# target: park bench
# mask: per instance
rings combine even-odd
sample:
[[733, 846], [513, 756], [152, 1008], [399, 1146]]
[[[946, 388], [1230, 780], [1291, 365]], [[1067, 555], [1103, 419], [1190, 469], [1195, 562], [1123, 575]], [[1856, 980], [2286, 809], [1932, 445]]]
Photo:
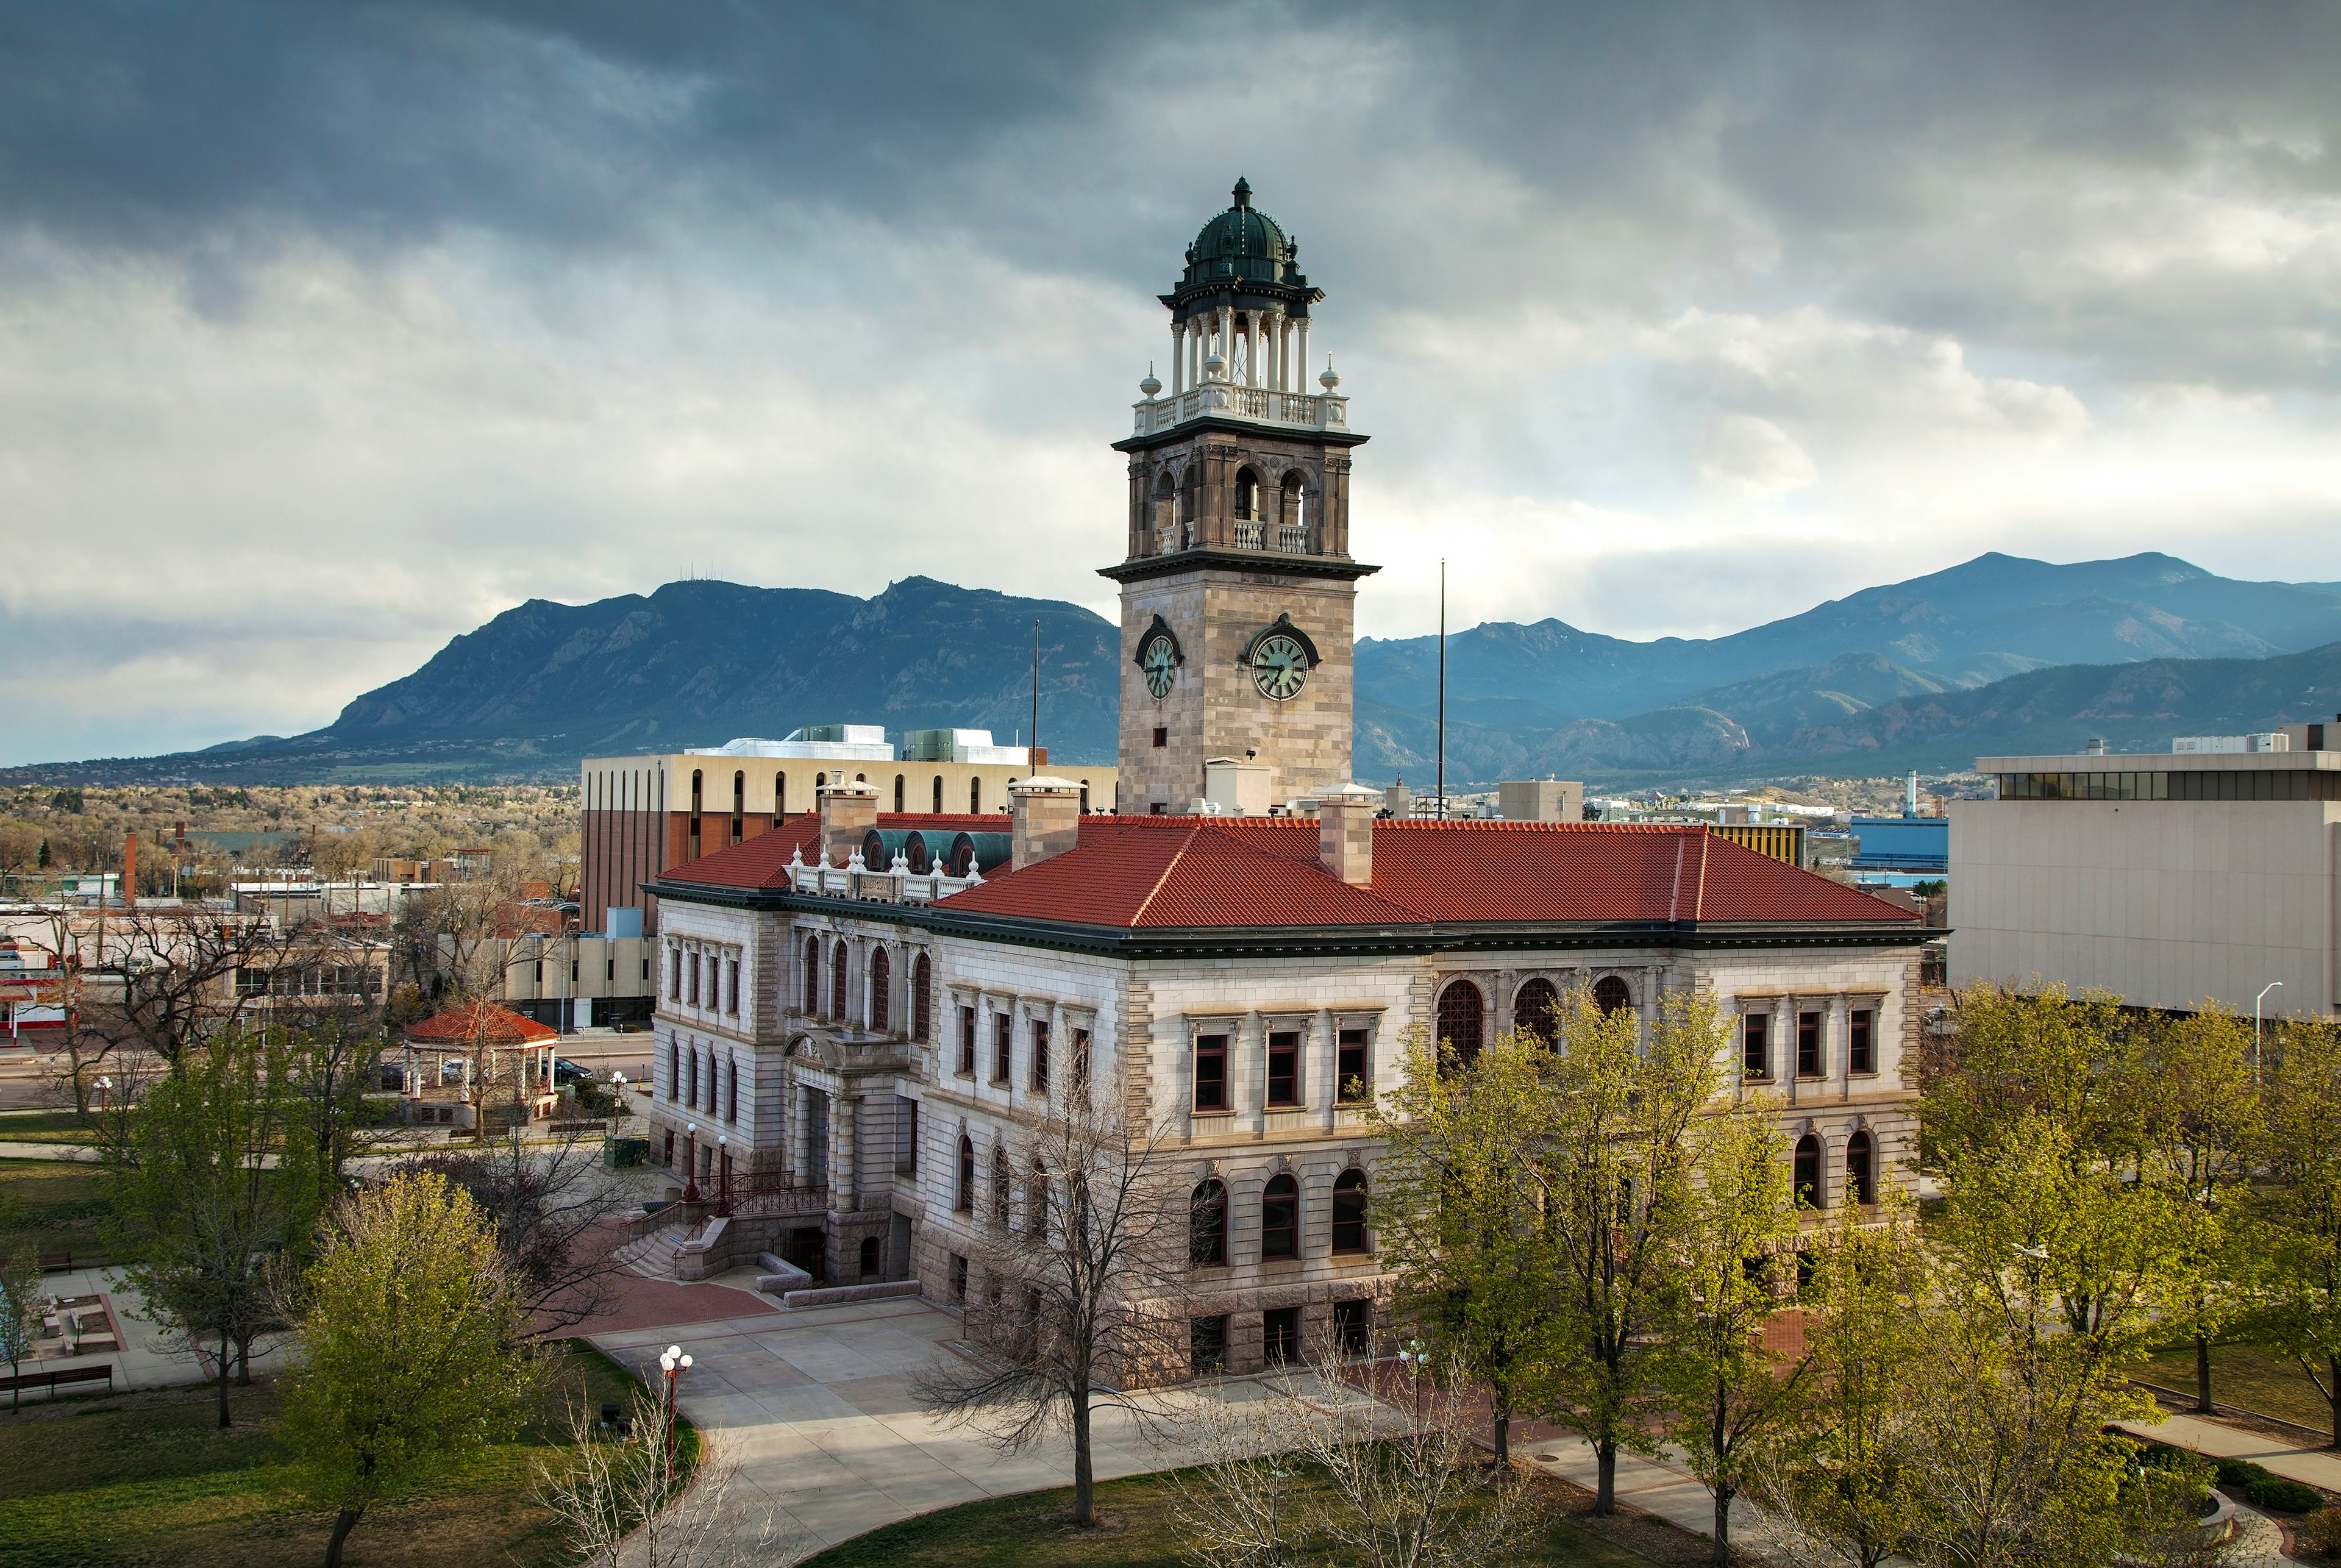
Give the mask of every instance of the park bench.
[[110, 1363], [96, 1365], [25, 1373], [9, 1377], [0, 1377], [0, 1393], [46, 1387], [53, 1395], [60, 1385], [103, 1382], [111, 1392], [115, 1370]]

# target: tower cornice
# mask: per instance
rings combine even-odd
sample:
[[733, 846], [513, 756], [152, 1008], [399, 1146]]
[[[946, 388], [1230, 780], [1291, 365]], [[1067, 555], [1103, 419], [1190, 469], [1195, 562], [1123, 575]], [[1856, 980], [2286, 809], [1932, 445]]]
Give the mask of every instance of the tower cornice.
[[1350, 582], [1379, 572], [1382, 567], [1341, 557], [1210, 547], [1199, 547], [1164, 554], [1138, 557], [1096, 570], [1100, 574], [1124, 584], [1199, 571], [1235, 571], [1249, 574], [1268, 574]]

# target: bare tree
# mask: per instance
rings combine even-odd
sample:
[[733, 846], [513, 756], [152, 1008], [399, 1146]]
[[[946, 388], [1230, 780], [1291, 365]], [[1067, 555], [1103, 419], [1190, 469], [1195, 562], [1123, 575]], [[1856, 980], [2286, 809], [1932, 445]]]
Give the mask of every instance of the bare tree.
[[250, 1015], [281, 955], [280, 944], [265, 922], [255, 917], [214, 912], [132, 910], [105, 914], [82, 957], [84, 972], [106, 971], [119, 978], [117, 1000], [84, 1004], [71, 1073], [77, 1110], [87, 1110], [89, 1064], [123, 1053], [144, 1053], [174, 1069], [186, 1053]]
[[653, 1393], [639, 1391], [624, 1427], [613, 1431], [583, 1403], [571, 1405], [571, 1443], [558, 1459], [537, 1461], [537, 1498], [555, 1515], [573, 1552], [591, 1568], [791, 1568], [808, 1554], [804, 1543], [782, 1531], [772, 1509], [752, 1517], [741, 1503], [736, 1466], [722, 1453], [704, 1449], [695, 1473], [678, 1485], [671, 1480], [665, 1456], [674, 1435], [670, 1410]]
[[983, 1304], [968, 1303], [966, 1323], [974, 1351], [969, 1359], [946, 1361], [919, 1376], [912, 1392], [931, 1413], [971, 1423], [1005, 1451], [1021, 1450], [1061, 1430], [1070, 1433], [1075, 1455], [1074, 1523], [1085, 1526], [1093, 1521], [1092, 1418], [1100, 1403], [1128, 1411], [1150, 1435], [1161, 1433], [1168, 1413], [1131, 1389], [1177, 1374], [1186, 1364], [1189, 1222], [1186, 1201], [1186, 1157], [1123, 1081], [1073, 1087], [1061, 1102], [1016, 1115], [1027, 1185], [976, 1251]]
[[[1172, 1514], [1191, 1560], [1207, 1568], [1260, 1568], [1331, 1560], [1382, 1568], [1436, 1568], [1503, 1561], [1529, 1523], [1525, 1495], [1510, 1465], [1489, 1461], [1474, 1439], [1479, 1418], [1469, 1367], [1459, 1356], [1434, 1362], [1410, 1350], [1377, 1379], [1379, 1398], [1329, 1372], [1290, 1369], [1269, 1380], [1266, 1396], [1241, 1405], [1206, 1399], [1195, 1406], [1185, 1433], [1200, 1463], [1171, 1473]], [[1338, 1349], [1326, 1335], [1311, 1347], [1319, 1367], [1337, 1365]]]
[[618, 1294], [614, 1251], [623, 1234], [610, 1223], [634, 1204], [624, 1187], [603, 1178], [599, 1166], [600, 1139], [571, 1134], [550, 1147], [525, 1145], [516, 1128], [474, 1150], [431, 1152], [399, 1161], [397, 1171], [433, 1172], [466, 1193], [493, 1228], [499, 1252], [511, 1271], [518, 1298], [536, 1333], [551, 1333], [600, 1314], [614, 1305]]

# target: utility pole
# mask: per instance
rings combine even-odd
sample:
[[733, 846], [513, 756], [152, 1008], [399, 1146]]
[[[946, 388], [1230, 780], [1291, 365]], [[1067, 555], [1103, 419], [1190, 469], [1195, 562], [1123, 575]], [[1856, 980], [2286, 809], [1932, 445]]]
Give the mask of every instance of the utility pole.
[[1446, 562], [1442, 556], [1439, 566], [1439, 584], [1438, 654], [1436, 814], [1438, 821], [1445, 821], [1445, 729], [1447, 679], [1446, 620]]
[[1033, 623], [1031, 669], [1031, 751], [1030, 757], [1037, 773], [1040, 750], [1038, 722], [1038, 677], [1040, 620], [1036, 617]]

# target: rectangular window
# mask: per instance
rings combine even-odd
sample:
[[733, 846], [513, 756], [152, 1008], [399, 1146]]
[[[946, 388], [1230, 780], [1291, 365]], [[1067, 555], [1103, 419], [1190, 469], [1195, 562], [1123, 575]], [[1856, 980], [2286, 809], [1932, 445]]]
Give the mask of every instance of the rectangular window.
[[961, 1006], [959, 1010], [960, 1026], [960, 1046], [959, 1074], [971, 1078], [974, 1074], [978, 1043], [977, 1038], [978, 1029], [976, 1010], [971, 1006]]
[[1874, 1074], [1876, 1070], [1874, 1042], [1874, 1013], [1868, 1009], [1856, 1009], [1849, 1014], [1848, 1065], [1850, 1073], [1859, 1074]]
[[951, 1299], [953, 1303], [963, 1305], [967, 1299], [969, 1284], [970, 1264], [968, 1256], [953, 1253], [951, 1257]]
[[1823, 1072], [1821, 1038], [1822, 1015], [1818, 1011], [1799, 1012], [1798, 1022], [1798, 1072], [1800, 1077], [1819, 1077]]
[[1267, 1104], [1270, 1106], [1294, 1106], [1300, 1104], [1299, 1064], [1300, 1034], [1296, 1031], [1275, 1031], [1268, 1035], [1268, 1066]]
[[605, 959], [605, 983], [614, 984], [614, 957]]
[[1046, 1020], [1033, 1019], [1031, 1024], [1031, 1087], [1045, 1094], [1050, 1085], [1050, 1024]]
[[1263, 1314], [1263, 1357], [1268, 1365], [1296, 1364], [1301, 1358], [1300, 1332], [1300, 1309], [1295, 1306], [1266, 1310]]
[[1227, 1034], [1198, 1034], [1195, 1044], [1193, 1109], [1197, 1112], [1219, 1112], [1230, 1109], [1227, 1094]]
[[1743, 1021], [1743, 1071], [1746, 1077], [1752, 1079], [1769, 1078], [1769, 1036], [1770, 1014], [1767, 1013], [1748, 1013]]
[[994, 1084], [1006, 1084], [1011, 1080], [1012, 1024], [1009, 1014], [995, 1014], [994, 1061], [991, 1080]]
[[1368, 1353], [1370, 1326], [1370, 1302], [1364, 1297], [1334, 1302], [1333, 1309], [1336, 1340], [1339, 1350], [1346, 1355], [1361, 1356]]
[[1159, 726], [1152, 730], [1152, 746], [1157, 749], [1167, 748], [1167, 728]]
[[701, 966], [695, 955], [689, 965], [689, 1004], [695, 1007], [699, 1005], [701, 998]]
[[1091, 1031], [1085, 1028], [1075, 1028], [1071, 1034], [1073, 1085], [1076, 1090], [1085, 1090], [1090, 1086], [1091, 1068]]
[[726, 1012], [736, 1016], [740, 1010], [739, 999], [740, 961], [734, 958], [727, 962], [726, 977]]
[[1337, 1065], [1338, 1100], [1344, 1104], [1369, 1103], [1372, 1098], [1367, 1029], [1361, 1028], [1345, 1028], [1339, 1032]]
[[670, 972], [668, 994], [670, 1001], [681, 1002], [682, 994], [682, 961], [680, 948], [670, 948]]
[[1227, 1333], [1228, 1319], [1223, 1315], [1190, 1319], [1190, 1369], [1197, 1373], [1210, 1373], [1224, 1370], [1226, 1363]]
[[897, 1174], [915, 1178], [918, 1164], [918, 1134], [919, 1104], [917, 1100], [899, 1095], [895, 1097], [895, 1122], [896, 1142], [895, 1166]]

